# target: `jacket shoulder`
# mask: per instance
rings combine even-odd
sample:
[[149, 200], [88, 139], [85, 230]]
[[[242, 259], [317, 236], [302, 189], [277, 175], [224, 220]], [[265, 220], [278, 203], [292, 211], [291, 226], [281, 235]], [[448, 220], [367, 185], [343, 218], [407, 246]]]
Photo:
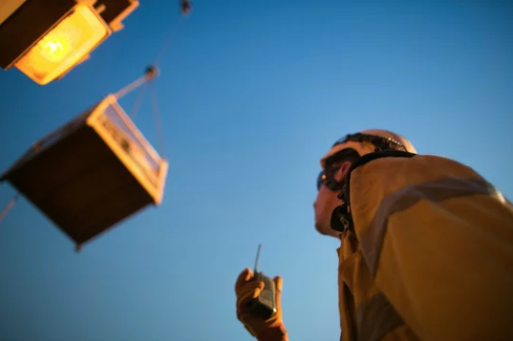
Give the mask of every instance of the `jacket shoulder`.
[[393, 151], [389, 152], [380, 152], [368, 154], [362, 157], [353, 164], [348, 174], [342, 196], [349, 205], [354, 198], [355, 191], [378, 195], [386, 195], [405, 187], [445, 179], [446, 183], [453, 179], [457, 178], [486, 183], [488, 186], [493, 187], [483, 177], [472, 168], [460, 162], [442, 156], [415, 154], [399, 151]]

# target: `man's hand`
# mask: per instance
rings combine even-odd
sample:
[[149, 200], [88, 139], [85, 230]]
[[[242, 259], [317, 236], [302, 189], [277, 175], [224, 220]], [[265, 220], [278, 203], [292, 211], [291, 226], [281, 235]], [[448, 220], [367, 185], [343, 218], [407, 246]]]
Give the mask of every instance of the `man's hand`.
[[276, 305], [277, 311], [272, 317], [267, 320], [257, 317], [252, 316], [248, 310], [248, 303], [257, 297], [264, 288], [264, 283], [259, 281], [252, 281], [253, 273], [248, 267], [240, 273], [235, 285], [235, 289], [237, 300], [236, 306], [237, 310], [237, 319], [242, 322], [246, 329], [259, 341], [288, 341], [287, 332], [282, 319], [281, 300], [282, 278], [277, 276], [273, 279], [276, 286]]

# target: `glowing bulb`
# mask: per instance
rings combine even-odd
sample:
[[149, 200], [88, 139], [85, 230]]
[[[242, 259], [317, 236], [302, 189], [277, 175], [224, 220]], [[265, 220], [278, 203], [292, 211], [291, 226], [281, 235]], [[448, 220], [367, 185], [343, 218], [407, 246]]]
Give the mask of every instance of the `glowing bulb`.
[[50, 34], [42, 39], [38, 44], [41, 51], [41, 55], [47, 60], [53, 63], [59, 62], [69, 55], [71, 51], [72, 46], [70, 40], [68, 36], [62, 32], [50, 32]]
[[84, 4], [80, 4], [75, 7], [73, 12], [64, 19], [51, 31], [47, 34], [24, 56], [15, 64], [17, 68], [38, 83], [43, 85], [61, 76], [79, 62], [111, 33], [110, 29], [94, 10]]

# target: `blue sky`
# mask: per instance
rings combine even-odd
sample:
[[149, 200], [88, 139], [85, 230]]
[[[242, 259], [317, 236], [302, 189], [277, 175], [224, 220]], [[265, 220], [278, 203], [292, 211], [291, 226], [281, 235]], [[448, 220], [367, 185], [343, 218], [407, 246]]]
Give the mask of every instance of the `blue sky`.
[[[0, 225], [0, 338], [7, 341], [180, 340], [253, 340], [235, 318], [234, 280], [244, 267], [252, 266], [258, 243], [263, 243], [260, 269], [270, 276], [281, 274], [284, 278], [283, 302], [285, 321], [293, 341], [338, 340], [340, 331], [337, 303], [337, 240], [318, 235], [313, 228], [313, 202], [320, 157], [336, 138], [366, 128], [387, 128], [409, 137], [420, 153], [448, 156], [473, 167], [511, 199], [513, 195], [512, 167], [513, 125], [513, 7], [505, 1], [372, 1], [195, 1], [192, 15], [183, 23], [160, 66], [162, 75], [155, 81], [170, 166], [164, 201], [160, 208], [149, 208], [84, 247], [77, 255], [70, 240], [23, 198]], [[85, 110], [93, 103], [138, 77], [155, 57], [178, 17], [176, 1], [142, 1], [141, 6], [124, 22], [125, 28], [93, 52], [91, 59], [60, 80], [41, 88], [15, 69], [0, 73], [0, 169], [5, 170], [35, 141]], [[150, 103], [147, 96], [135, 122], [152, 143], [156, 143]], [[9, 185], [0, 186], [0, 207], [6, 204], [15, 192]], [[120, 101], [129, 112], [136, 96], [131, 94]]]

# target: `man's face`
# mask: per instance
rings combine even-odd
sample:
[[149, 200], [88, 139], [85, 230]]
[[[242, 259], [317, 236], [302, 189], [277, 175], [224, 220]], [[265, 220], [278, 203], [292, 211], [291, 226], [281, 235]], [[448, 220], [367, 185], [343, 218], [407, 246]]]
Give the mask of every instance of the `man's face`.
[[[323, 184], [322, 184], [319, 189], [316, 200], [314, 203], [315, 219], [315, 227], [318, 232], [324, 235], [332, 236], [338, 239], [340, 232], [332, 229], [331, 226], [331, 218], [333, 210], [341, 204], [341, 201], [338, 197], [339, 191], [332, 191]], [[338, 183], [343, 179], [349, 170], [351, 165], [351, 161], [346, 160], [342, 160], [325, 165], [333, 169], [334, 178]]]

